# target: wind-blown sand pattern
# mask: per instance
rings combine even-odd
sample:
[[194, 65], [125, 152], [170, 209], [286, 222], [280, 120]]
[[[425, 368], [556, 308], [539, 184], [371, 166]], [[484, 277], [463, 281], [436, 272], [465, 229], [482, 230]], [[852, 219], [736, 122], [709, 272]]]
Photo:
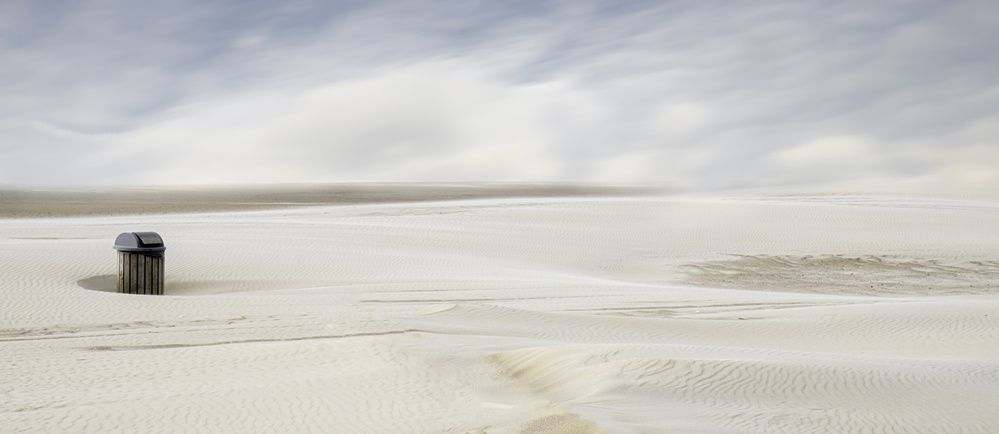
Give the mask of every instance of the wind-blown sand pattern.
[[[23, 198], [16, 218], [0, 219], [0, 423], [3, 432], [564, 432], [788, 432], [999, 432], [999, 201], [989, 197], [971, 198], [863, 194], [787, 195], [743, 193], [730, 195], [515, 197], [329, 205], [290, 209], [260, 205], [237, 211], [200, 204], [194, 213], [98, 215], [91, 203], [85, 217], [68, 217], [48, 201], [40, 213]], [[166, 296], [114, 294], [116, 258], [111, 245], [118, 232], [156, 230], [166, 242]]]
[[868, 255], [860, 257], [845, 257], [840, 255], [796, 256], [741, 255], [737, 259], [716, 261], [689, 265], [692, 281], [704, 285], [773, 290], [884, 295], [983, 294], [999, 292], [999, 261], [976, 261], [946, 264], [933, 260], [912, 260]]

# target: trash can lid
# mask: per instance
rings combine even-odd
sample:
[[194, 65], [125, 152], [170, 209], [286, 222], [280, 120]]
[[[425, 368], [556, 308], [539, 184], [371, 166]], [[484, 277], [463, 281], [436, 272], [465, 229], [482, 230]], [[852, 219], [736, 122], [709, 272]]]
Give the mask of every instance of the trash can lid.
[[162, 239], [159, 234], [152, 232], [126, 232], [120, 234], [116, 239], [113, 248], [119, 251], [134, 252], [161, 252], [166, 250]]

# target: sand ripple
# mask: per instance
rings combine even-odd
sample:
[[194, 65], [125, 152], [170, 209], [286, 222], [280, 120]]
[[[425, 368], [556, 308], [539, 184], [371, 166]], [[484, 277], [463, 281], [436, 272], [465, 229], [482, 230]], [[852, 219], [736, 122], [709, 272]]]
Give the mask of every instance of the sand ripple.
[[[943, 432], [960, 425], [965, 432], [992, 432], [999, 428], [992, 403], [999, 389], [999, 366], [994, 357], [999, 351], [995, 338], [982, 336], [982, 342], [992, 345], [974, 359], [942, 358], [938, 347], [916, 351], [914, 345], [898, 345], [869, 357], [852, 345], [822, 339], [845, 332], [837, 329], [815, 334], [799, 331], [795, 324], [772, 325], [757, 339], [723, 339], [731, 331], [751, 323], [715, 320], [687, 326], [678, 321], [548, 314], [484, 306], [459, 306], [412, 320], [417, 328], [440, 334], [439, 341], [462, 348], [476, 341], [507, 374], [524, 382], [537, 393], [612, 431], [751, 432], [862, 432], [868, 427], [891, 427], [899, 432]], [[879, 327], [874, 319], [861, 316], [848, 321], [852, 334], [884, 335], [883, 343], [904, 339], [899, 328]], [[930, 322], [922, 330], [982, 319], [978, 313], [957, 314], [967, 306], [956, 306], [950, 319], [942, 317], [911, 322]], [[922, 305], [903, 310], [911, 317], [922, 317]], [[977, 328], [984, 331], [997, 325], [988, 320]], [[974, 327], [953, 326], [975, 335]], [[941, 342], [940, 335], [923, 339]], [[996, 312], [994, 303], [983, 312]], [[821, 321], [811, 331], [823, 329]], [[793, 340], [786, 335], [804, 335]]]

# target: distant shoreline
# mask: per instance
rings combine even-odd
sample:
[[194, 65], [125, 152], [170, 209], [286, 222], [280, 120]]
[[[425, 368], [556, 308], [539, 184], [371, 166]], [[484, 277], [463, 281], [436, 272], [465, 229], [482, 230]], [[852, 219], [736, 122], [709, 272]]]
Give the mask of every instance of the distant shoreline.
[[344, 183], [338, 184], [148, 187], [102, 187], [74, 188], [66, 187], [39, 189], [0, 187], [0, 218], [38, 218], [84, 216], [164, 214], [275, 209], [338, 205], [435, 201], [522, 197], [638, 196], [665, 193], [667, 189], [661, 187], [563, 183]]

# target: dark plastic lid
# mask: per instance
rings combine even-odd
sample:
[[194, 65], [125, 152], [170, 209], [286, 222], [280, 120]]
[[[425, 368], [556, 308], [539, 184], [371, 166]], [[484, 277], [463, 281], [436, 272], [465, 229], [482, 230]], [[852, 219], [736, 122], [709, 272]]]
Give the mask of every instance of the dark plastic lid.
[[146, 253], [154, 253], [166, 251], [162, 238], [156, 232], [126, 232], [120, 234], [116, 239], [113, 248], [119, 251], [127, 252]]

